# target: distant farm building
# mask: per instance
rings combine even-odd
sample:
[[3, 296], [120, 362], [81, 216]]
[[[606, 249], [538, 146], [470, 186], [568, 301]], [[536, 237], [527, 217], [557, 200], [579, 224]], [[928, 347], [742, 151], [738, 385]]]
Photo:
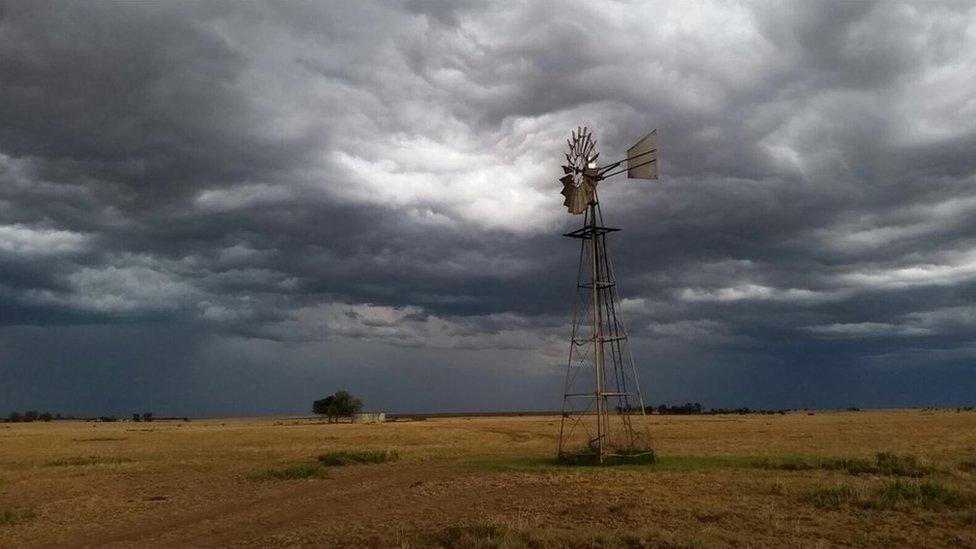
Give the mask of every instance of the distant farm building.
[[378, 423], [382, 423], [386, 421], [386, 414], [383, 412], [367, 412], [363, 413], [355, 413], [352, 417], [352, 423], [365, 424]]

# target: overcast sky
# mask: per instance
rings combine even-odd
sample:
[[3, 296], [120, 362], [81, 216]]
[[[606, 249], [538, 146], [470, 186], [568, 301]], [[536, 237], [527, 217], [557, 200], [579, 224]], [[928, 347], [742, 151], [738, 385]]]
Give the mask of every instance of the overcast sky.
[[652, 128], [659, 132], [660, 181], [614, 179], [600, 186], [606, 222], [623, 229], [610, 242], [647, 403], [699, 401], [708, 406], [795, 407], [976, 405], [976, 10], [971, 2], [539, 2], [430, 2], [134, 3], [17, 1], [0, 5], [0, 411], [29, 408], [76, 414], [234, 415], [308, 412], [311, 400], [345, 387], [364, 398], [368, 408], [391, 411], [555, 409], [560, 402], [574, 292], [577, 242], [559, 236], [582, 223], [562, 207], [560, 161], [571, 128], [592, 127], [603, 159], [615, 159]]

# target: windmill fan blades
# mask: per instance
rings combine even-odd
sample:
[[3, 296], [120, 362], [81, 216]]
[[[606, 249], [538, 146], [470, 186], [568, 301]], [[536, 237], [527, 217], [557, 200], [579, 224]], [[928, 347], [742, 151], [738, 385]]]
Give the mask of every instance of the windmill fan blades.
[[595, 189], [599, 179], [599, 169], [589, 167], [595, 164], [599, 154], [596, 150], [596, 141], [593, 137], [588, 127], [579, 126], [571, 132], [571, 139], [567, 140], [568, 151], [565, 155], [567, 164], [562, 166], [565, 175], [559, 179], [564, 184], [561, 193], [565, 198], [564, 204], [572, 214], [582, 214], [595, 199]]
[[582, 185], [577, 187], [572, 180], [572, 176], [566, 176], [562, 180], [564, 187], [561, 193], [565, 198], [564, 203], [570, 213], [575, 214], [582, 214], [594, 197], [595, 184], [589, 178], [585, 178]]

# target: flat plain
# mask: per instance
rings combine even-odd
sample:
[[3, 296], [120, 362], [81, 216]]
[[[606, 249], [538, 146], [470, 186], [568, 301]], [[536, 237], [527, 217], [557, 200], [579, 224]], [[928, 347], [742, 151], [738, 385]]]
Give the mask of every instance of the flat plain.
[[[649, 435], [659, 458], [655, 465], [609, 467], [562, 467], [553, 462], [558, 416], [443, 418], [372, 425], [328, 424], [304, 418], [197, 420], [188, 422], [116, 423], [61, 422], [0, 425], [0, 547], [81, 546], [571, 547], [851, 546], [976, 547], [976, 412], [902, 410], [886, 411], [791, 413], [780, 415], [646, 416], [637, 423]], [[378, 450], [397, 459], [381, 463], [335, 465], [317, 460], [323, 454]]]

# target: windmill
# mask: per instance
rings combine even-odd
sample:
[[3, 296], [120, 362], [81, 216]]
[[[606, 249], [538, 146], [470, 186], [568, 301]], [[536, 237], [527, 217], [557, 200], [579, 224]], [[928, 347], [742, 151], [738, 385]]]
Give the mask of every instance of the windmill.
[[606, 235], [619, 230], [604, 225], [596, 187], [601, 181], [626, 172], [628, 178], [657, 179], [656, 130], [645, 136], [627, 151], [627, 158], [601, 167], [598, 163], [599, 153], [590, 131], [584, 127], [572, 132], [562, 176], [564, 203], [570, 214], [583, 215], [583, 226], [563, 236], [581, 240], [571, 341], [567, 368], [558, 446], [558, 457], [563, 460], [605, 462], [653, 456], [644, 438], [636, 432], [630, 419], [633, 413], [644, 415], [644, 406], [635, 364], [629, 347], [612, 265], [606, 243]]

